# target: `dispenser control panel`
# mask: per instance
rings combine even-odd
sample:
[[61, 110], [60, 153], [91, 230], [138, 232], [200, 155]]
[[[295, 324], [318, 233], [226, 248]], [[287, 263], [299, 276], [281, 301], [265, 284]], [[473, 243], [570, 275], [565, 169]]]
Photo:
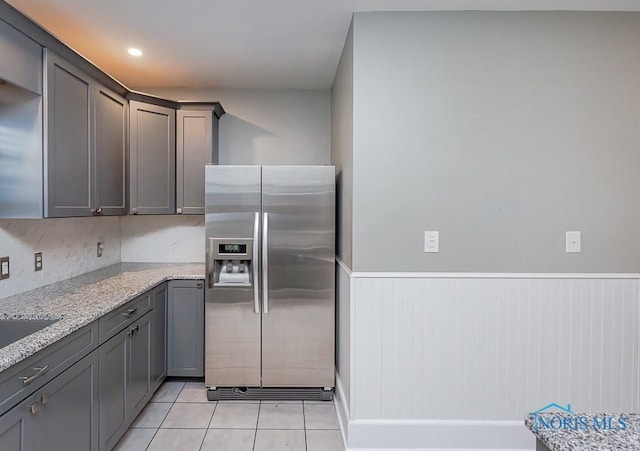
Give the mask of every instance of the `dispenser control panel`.
[[227, 243], [218, 243], [218, 254], [223, 255], [247, 255], [247, 244]]
[[222, 289], [231, 288], [235, 290], [245, 287], [252, 287], [254, 282], [254, 266], [259, 262], [253, 261], [254, 255], [253, 239], [248, 238], [209, 238], [209, 255], [210, 263], [208, 266], [214, 270], [208, 275], [210, 288], [218, 288]]

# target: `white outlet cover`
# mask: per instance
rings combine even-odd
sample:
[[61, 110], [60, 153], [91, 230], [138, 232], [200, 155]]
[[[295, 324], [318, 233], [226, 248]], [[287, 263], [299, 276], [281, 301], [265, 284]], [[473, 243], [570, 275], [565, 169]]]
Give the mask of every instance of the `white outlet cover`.
[[581, 231], [566, 231], [566, 253], [581, 253]]
[[439, 253], [439, 231], [424, 231], [424, 253]]

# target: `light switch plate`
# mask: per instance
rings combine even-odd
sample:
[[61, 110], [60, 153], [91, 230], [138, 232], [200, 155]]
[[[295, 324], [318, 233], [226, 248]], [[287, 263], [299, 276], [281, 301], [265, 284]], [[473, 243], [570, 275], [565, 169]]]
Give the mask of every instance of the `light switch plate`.
[[0, 280], [8, 279], [10, 276], [10, 260], [8, 256], [0, 258]]
[[425, 231], [424, 234], [425, 239], [424, 244], [424, 253], [439, 253], [439, 231]]
[[98, 242], [97, 245], [97, 256], [98, 258], [102, 257], [104, 248], [104, 244], [102, 242]]
[[34, 254], [34, 270], [37, 271], [41, 271], [43, 268], [42, 252], [39, 252]]
[[581, 253], [581, 231], [566, 231], [566, 253]]

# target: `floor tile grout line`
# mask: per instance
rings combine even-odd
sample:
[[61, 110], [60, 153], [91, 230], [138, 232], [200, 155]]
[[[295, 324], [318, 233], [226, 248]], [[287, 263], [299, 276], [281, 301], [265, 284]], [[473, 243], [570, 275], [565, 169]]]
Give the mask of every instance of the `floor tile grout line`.
[[305, 451], [308, 451], [307, 434], [306, 422], [305, 405], [304, 400], [302, 403], [303, 424], [304, 435], [305, 447]]
[[262, 401], [260, 401], [258, 405], [259, 405], [257, 418], [256, 419], [256, 426], [254, 435], [254, 439], [253, 444], [252, 451], [255, 451], [255, 449], [257, 438], [258, 427], [261, 409], [262, 405]]

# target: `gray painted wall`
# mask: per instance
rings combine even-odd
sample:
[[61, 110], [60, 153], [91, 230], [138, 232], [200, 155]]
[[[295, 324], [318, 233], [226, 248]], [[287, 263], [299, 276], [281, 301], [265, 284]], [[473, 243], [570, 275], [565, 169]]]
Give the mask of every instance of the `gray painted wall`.
[[190, 88], [156, 89], [142, 87], [137, 89], [164, 97], [176, 100], [221, 101], [226, 113], [220, 120], [220, 164], [325, 164], [330, 162], [331, 142], [331, 99], [329, 90], [219, 90]]
[[353, 209], [352, 199], [353, 195], [353, 35], [352, 28], [350, 26], [332, 88], [331, 107], [331, 161], [336, 167], [336, 206], [337, 210], [336, 221], [337, 232], [336, 237], [336, 253], [348, 267], [352, 267]]
[[[353, 110], [353, 271], [587, 272], [640, 272], [640, 211], [637, 200], [640, 187], [640, 13], [531, 12], [430, 12], [422, 13], [356, 13], [354, 19]], [[565, 254], [565, 231], [582, 231], [582, 254]], [[440, 252], [432, 255], [423, 252], [424, 230], [440, 230]]]

